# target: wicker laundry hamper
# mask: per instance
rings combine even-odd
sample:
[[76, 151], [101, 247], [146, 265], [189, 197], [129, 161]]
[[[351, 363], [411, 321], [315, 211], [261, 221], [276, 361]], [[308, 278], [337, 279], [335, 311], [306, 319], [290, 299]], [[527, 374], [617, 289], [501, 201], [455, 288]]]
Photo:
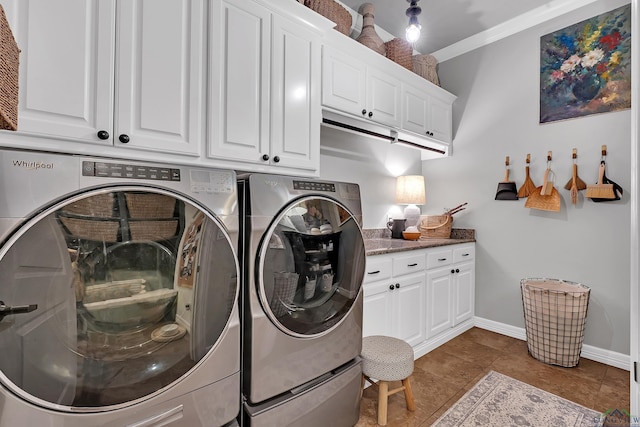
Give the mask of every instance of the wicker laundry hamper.
[[521, 279], [521, 289], [526, 331], [528, 351], [535, 358], [544, 363], [566, 367], [573, 367], [578, 364], [582, 347], [590, 292], [590, 288], [578, 283], [563, 280], [540, 278]]

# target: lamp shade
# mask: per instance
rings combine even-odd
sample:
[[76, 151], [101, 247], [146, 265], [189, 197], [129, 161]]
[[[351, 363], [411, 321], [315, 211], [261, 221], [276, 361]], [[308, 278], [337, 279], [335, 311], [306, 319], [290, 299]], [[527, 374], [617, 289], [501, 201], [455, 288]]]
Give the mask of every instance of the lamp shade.
[[396, 203], [401, 204], [407, 204], [422, 205], [426, 203], [425, 188], [425, 181], [423, 175], [409, 175], [405, 176], [400, 176], [397, 178], [396, 191]]

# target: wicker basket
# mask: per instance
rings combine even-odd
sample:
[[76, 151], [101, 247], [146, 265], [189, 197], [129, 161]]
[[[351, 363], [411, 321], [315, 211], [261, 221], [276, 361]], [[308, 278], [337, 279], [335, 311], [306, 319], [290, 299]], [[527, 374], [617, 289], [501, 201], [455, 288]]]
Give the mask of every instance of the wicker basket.
[[173, 197], [159, 194], [147, 193], [125, 193], [126, 202], [130, 218], [146, 219], [159, 218], [169, 218], [173, 217], [176, 201]]
[[439, 86], [440, 85], [439, 80], [437, 73], [437, 60], [434, 56], [430, 55], [414, 55], [412, 59], [412, 66], [413, 72], [435, 84]]
[[114, 201], [114, 197], [113, 193], [108, 193], [106, 194], [101, 194], [85, 198], [73, 203], [67, 205], [63, 208], [63, 212], [94, 217], [107, 218], [113, 217]]
[[345, 8], [338, 3], [332, 0], [304, 0], [304, 5], [308, 7], [323, 16], [336, 23], [335, 29], [343, 34], [349, 36], [351, 31], [352, 21], [351, 13]]
[[14, 38], [5, 15], [4, 10], [0, 4], [0, 129], [17, 130], [18, 122], [18, 89], [19, 55], [20, 51]]
[[129, 228], [132, 240], [149, 240], [154, 241], [165, 240], [174, 237], [176, 233], [178, 221], [141, 221], [129, 222]]
[[409, 42], [403, 39], [399, 38], [395, 38], [385, 43], [386, 49], [386, 57], [411, 71], [413, 70], [413, 61], [412, 57], [413, 49]]
[[118, 221], [112, 221], [90, 220], [64, 217], [60, 217], [59, 219], [69, 232], [73, 236], [84, 239], [97, 241], [112, 242], [116, 242], [118, 237], [119, 223]]
[[449, 239], [451, 234], [453, 219], [451, 215], [446, 214], [442, 215], [435, 215], [421, 216], [421, 220], [419, 228], [421, 233], [422, 238], [432, 238]]

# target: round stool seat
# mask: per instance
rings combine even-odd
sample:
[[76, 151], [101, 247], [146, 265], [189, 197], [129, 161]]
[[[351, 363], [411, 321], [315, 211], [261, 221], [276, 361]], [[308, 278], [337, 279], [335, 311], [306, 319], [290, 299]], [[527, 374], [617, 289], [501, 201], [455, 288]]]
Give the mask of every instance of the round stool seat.
[[412, 374], [414, 367], [414, 355], [412, 347], [403, 340], [387, 336], [369, 336], [363, 338], [361, 355], [362, 359], [362, 366], [363, 374], [371, 378], [386, 381], [400, 381], [405, 379]]

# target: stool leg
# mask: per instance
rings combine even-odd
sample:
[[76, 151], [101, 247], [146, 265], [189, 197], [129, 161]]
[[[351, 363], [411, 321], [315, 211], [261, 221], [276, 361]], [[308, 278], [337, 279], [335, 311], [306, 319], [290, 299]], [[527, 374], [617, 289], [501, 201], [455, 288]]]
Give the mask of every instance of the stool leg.
[[360, 395], [360, 399], [362, 399], [364, 390], [365, 381], [365, 377], [363, 374], [361, 377], [361, 384]]
[[410, 382], [409, 377], [408, 377], [401, 381], [404, 387], [404, 391], [407, 408], [410, 411], [415, 411], [415, 406], [413, 394]]
[[387, 423], [388, 384], [387, 381], [379, 381], [378, 394], [378, 424], [384, 427]]

